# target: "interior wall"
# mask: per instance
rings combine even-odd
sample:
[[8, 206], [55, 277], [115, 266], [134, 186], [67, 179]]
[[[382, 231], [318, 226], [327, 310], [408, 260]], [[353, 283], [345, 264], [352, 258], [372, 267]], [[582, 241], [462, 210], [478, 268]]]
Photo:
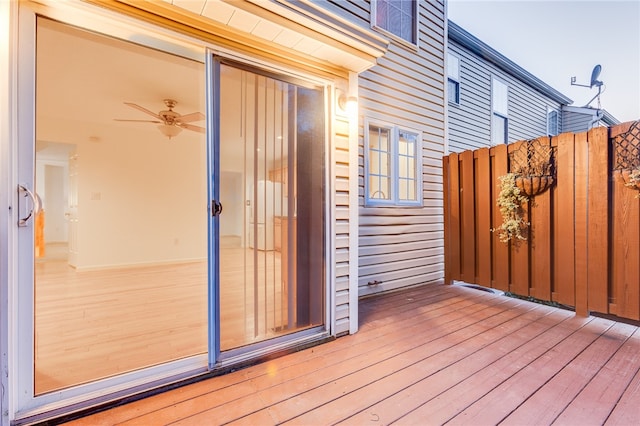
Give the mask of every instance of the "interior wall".
[[205, 150], [204, 141], [182, 140], [178, 137], [169, 140], [158, 133], [158, 137], [150, 137], [139, 132], [125, 132], [120, 138], [106, 139], [96, 143], [78, 145], [78, 268], [97, 268], [120, 265], [147, 264], [206, 259], [207, 251], [207, 200]]
[[68, 227], [65, 218], [65, 212], [67, 204], [67, 196], [66, 192], [68, 176], [67, 168], [63, 166], [47, 164], [44, 169], [46, 198], [42, 200], [45, 214], [45, 219], [44, 238], [46, 243], [51, 243], [66, 242], [68, 239]]
[[[69, 260], [78, 270], [202, 260], [207, 259], [207, 230], [208, 206], [205, 134], [186, 129], [170, 140], [158, 130], [159, 112], [168, 109], [164, 99], [176, 100], [175, 112], [179, 114], [204, 113], [204, 64], [128, 42], [81, 30], [41, 18], [38, 23], [36, 89], [36, 132], [44, 150], [53, 145], [75, 146], [77, 157], [73, 180], [77, 183], [77, 211], [73, 207], [73, 223], [70, 227], [70, 246], [78, 249]], [[203, 119], [188, 123], [203, 128]]]
[[220, 198], [223, 205], [223, 215], [225, 211], [231, 213], [225, 216], [225, 220], [220, 221], [220, 234], [222, 237], [229, 236], [238, 237], [243, 238], [243, 214], [237, 214], [244, 211], [244, 204], [242, 184], [243, 184], [243, 173], [232, 171], [222, 171], [220, 179]]
[[36, 183], [35, 190], [41, 199], [45, 217], [44, 239], [46, 243], [66, 242], [68, 238], [68, 225], [65, 215], [68, 203], [68, 173], [67, 148], [73, 146], [66, 144], [39, 143], [36, 161]]

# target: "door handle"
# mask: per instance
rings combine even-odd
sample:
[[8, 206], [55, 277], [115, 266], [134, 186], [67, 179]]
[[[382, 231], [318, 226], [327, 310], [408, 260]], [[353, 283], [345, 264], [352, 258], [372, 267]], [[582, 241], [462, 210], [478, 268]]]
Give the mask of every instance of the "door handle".
[[222, 213], [223, 209], [223, 208], [222, 204], [218, 201], [214, 199], [211, 202], [211, 214], [213, 217], [218, 216]]
[[20, 198], [25, 198], [29, 197], [31, 199], [32, 205], [31, 209], [28, 214], [24, 217], [20, 217], [18, 221], [18, 227], [24, 227], [28, 226], [28, 221], [40, 212], [42, 206], [42, 202], [40, 198], [37, 193], [33, 192], [23, 185], [18, 185], [18, 193], [19, 197], [18, 202], [18, 213], [20, 216]]

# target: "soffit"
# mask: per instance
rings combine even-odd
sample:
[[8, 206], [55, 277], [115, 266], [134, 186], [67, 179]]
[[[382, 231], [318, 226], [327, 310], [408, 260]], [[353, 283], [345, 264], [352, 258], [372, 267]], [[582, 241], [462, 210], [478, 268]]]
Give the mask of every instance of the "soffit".
[[242, 47], [266, 55], [270, 55], [309, 67], [320, 69], [333, 73], [344, 74], [344, 71], [361, 72], [375, 65], [377, 58], [385, 53], [389, 41], [367, 28], [362, 28], [347, 20], [334, 15], [325, 9], [305, 0], [292, 3], [275, 0], [245, 1], [202, 0], [119, 0], [115, 1], [87, 0], [117, 10], [119, 4], [130, 13], [134, 9], [155, 15], [212, 35], [219, 42], [221, 38], [233, 47]]

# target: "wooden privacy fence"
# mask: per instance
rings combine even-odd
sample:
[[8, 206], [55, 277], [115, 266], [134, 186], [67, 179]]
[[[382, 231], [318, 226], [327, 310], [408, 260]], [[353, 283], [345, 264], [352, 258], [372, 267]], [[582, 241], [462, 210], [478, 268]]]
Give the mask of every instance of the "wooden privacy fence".
[[[443, 159], [445, 246], [445, 282], [458, 280], [574, 307], [581, 316], [595, 312], [640, 320], [640, 199], [636, 198], [639, 191], [624, 184], [631, 169], [640, 168], [640, 121], [607, 128], [600, 127], [584, 133], [566, 133], [553, 137], [451, 154]], [[524, 152], [525, 161], [532, 161], [531, 150], [541, 146], [549, 150], [549, 169], [555, 180], [551, 187], [522, 204], [522, 213], [528, 225], [524, 232], [527, 241], [503, 243], [492, 229], [502, 225], [502, 216], [496, 204], [500, 188], [499, 178], [514, 170], [516, 156]]]

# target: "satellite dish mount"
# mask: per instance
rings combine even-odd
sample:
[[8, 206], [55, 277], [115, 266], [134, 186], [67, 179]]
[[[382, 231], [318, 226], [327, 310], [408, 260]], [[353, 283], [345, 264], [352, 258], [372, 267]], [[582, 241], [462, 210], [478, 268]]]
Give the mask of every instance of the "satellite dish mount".
[[587, 85], [576, 83], [576, 77], [571, 77], [571, 84], [576, 86], [592, 88], [595, 86], [598, 88], [598, 93], [583, 107], [588, 107], [597, 97], [598, 101], [598, 109], [600, 109], [600, 97], [602, 90], [603, 82], [598, 79], [602, 69], [601, 65], [597, 64], [593, 69], [591, 75], [590, 83], [591, 84]]

